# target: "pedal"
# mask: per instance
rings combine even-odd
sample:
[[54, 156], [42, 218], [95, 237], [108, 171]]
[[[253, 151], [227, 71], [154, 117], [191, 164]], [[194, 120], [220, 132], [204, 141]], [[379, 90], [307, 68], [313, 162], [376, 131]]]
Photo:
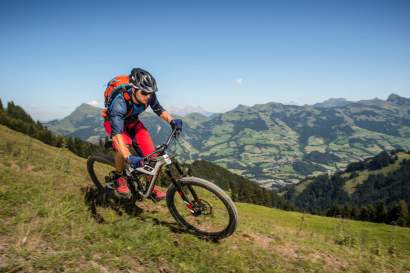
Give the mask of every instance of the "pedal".
[[109, 189], [114, 190], [116, 186], [116, 183], [113, 181], [109, 181], [111, 182], [107, 182], [106, 187]]

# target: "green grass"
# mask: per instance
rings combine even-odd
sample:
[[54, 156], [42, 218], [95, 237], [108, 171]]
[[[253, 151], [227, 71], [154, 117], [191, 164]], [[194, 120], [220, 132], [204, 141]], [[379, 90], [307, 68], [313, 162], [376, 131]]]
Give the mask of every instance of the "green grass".
[[247, 204], [237, 203], [240, 221], [237, 232], [232, 236], [219, 242], [209, 242], [182, 231], [168, 212], [164, 203], [154, 204], [147, 200], [137, 205], [144, 211], [137, 216], [112, 214], [111, 220], [101, 225], [92, 218], [84, 201], [84, 193], [81, 189], [90, 185], [85, 166], [86, 160], [78, 157], [66, 150], [48, 146], [21, 134], [0, 126], [0, 272], [289, 272], [410, 272], [410, 229], [364, 222], [335, 219], [273, 209]]

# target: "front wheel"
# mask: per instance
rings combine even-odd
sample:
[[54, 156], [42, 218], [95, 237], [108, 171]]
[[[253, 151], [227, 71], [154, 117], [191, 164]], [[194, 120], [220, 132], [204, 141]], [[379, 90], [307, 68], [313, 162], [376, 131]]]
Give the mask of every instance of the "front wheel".
[[166, 199], [168, 208], [171, 214], [180, 225], [192, 231], [196, 234], [211, 239], [221, 239], [232, 235], [236, 228], [238, 220], [238, 215], [235, 205], [226, 193], [216, 185], [206, 180], [194, 177], [185, 177], [177, 181], [182, 189], [179, 192], [176, 186], [172, 184], [168, 189]]

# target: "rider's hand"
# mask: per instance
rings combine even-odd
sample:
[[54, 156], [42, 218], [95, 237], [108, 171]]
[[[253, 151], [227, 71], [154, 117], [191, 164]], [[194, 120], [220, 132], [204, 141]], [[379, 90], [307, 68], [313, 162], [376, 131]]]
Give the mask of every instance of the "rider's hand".
[[176, 129], [179, 131], [182, 131], [182, 127], [183, 123], [181, 119], [175, 119], [171, 120], [170, 124], [173, 130]]
[[127, 163], [129, 163], [132, 168], [135, 168], [142, 167], [144, 164], [143, 158], [141, 157], [130, 155], [127, 159]]

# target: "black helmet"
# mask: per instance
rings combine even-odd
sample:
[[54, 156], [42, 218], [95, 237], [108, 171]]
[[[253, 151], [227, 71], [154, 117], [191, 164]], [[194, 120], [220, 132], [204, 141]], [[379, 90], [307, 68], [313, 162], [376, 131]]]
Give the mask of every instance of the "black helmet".
[[140, 68], [133, 68], [129, 76], [129, 81], [132, 86], [137, 89], [150, 93], [156, 92], [158, 89], [157, 87], [155, 78], [148, 72]]

